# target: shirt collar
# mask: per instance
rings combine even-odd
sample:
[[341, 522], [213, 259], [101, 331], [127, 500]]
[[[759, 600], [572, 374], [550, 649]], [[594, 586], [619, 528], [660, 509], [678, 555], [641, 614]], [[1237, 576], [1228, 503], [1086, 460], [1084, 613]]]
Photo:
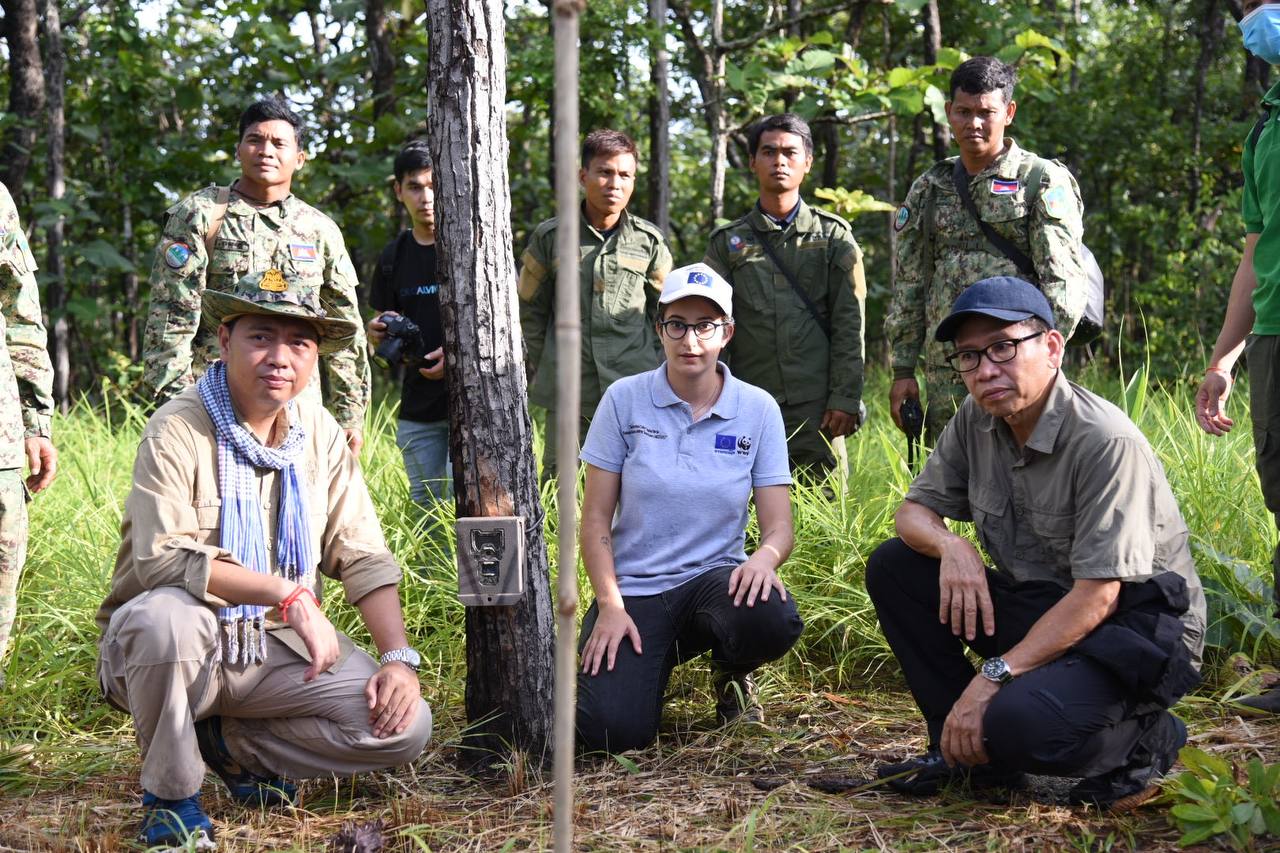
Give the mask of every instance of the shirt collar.
[[300, 203], [296, 197], [291, 193], [284, 198], [274, 202], [261, 206], [252, 203], [236, 189], [233, 183], [228, 209], [234, 209], [237, 214], [254, 213], [276, 219], [283, 220], [293, 215]]
[[1276, 82], [1265, 94], [1262, 99], [1264, 103], [1273, 106], [1280, 106], [1280, 82]]
[[[710, 410], [709, 415], [715, 415], [727, 420], [737, 416], [740, 394], [740, 390], [725, 362], [717, 361], [717, 370], [723, 378], [722, 390], [717, 400]], [[665, 363], [653, 371], [650, 389], [652, 402], [656, 407], [665, 408], [685, 403], [670, 386]]]
[[990, 173], [999, 177], [1009, 179], [1019, 179], [1019, 166], [1023, 159], [1023, 152], [1012, 138], [1006, 136], [1006, 143], [1005, 150], [983, 170], [978, 175], [985, 175]]
[[773, 224], [780, 229], [784, 229], [794, 221], [799, 213], [803, 204], [803, 199], [797, 201], [796, 205], [785, 216], [780, 219], [773, 216], [765, 211], [757, 199], [756, 207], [765, 219]]
[[748, 214], [749, 224], [759, 231], [784, 231], [793, 225], [796, 231], [806, 232], [812, 230], [816, 218], [808, 204], [801, 198], [782, 224], [764, 212], [758, 201]]
[[622, 211], [615, 227], [608, 235], [591, 225], [585, 210], [585, 202], [581, 202], [579, 210], [583, 233], [588, 233], [594, 236], [602, 242], [606, 241], [610, 236], [623, 235], [631, 229], [630, 215], [626, 209]]

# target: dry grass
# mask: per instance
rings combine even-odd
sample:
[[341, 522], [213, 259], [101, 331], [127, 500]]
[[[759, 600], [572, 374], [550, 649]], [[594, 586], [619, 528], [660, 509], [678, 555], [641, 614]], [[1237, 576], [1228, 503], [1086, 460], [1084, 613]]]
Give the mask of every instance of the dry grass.
[[[878, 790], [844, 794], [824, 794], [805, 784], [817, 776], [869, 777], [876, 763], [920, 750], [923, 740], [908, 697], [889, 688], [845, 695], [822, 692], [767, 696], [771, 727], [718, 730], [708, 727], [709, 698], [696, 676], [681, 678], [679, 688], [688, 699], [671, 705], [658, 745], [622, 758], [583, 759], [577, 780], [576, 843], [581, 850], [803, 850], [1176, 849], [1177, 836], [1159, 804], [1119, 817], [1053, 803], [1053, 786], [1038, 785], [1031, 792], [987, 797], [955, 789], [935, 798], [913, 799]], [[452, 705], [441, 709], [434, 743], [416, 764], [397, 773], [304, 784], [300, 808], [283, 812], [261, 812], [234, 806], [212, 780], [205, 785], [206, 802], [227, 851], [321, 850], [346, 821], [384, 820], [389, 850], [541, 850], [551, 841], [551, 782], [549, 775], [501, 761], [487, 780], [465, 776], [456, 767], [461, 724]], [[59, 753], [34, 751], [26, 756], [25, 774], [41, 779], [32, 792], [0, 798], [0, 850], [107, 851], [135, 849], [129, 839], [137, 824], [137, 754], [126, 727], [106, 739], [59, 745]], [[1188, 702], [1179, 710], [1190, 720], [1193, 745], [1244, 763], [1250, 757], [1280, 761], [1280, 720], [1243, 720], [1216, 703]], [[64, 750], [78, 753], [69, 764], [84, 768], [87, 751], [101, 753], [100, 771], [80, 779], [63, 776]]]

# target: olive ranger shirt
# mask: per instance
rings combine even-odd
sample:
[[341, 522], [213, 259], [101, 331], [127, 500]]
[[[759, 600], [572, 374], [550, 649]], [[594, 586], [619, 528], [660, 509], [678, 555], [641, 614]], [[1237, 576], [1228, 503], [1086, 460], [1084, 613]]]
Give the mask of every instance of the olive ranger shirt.
[[53, 371], [47, 350], [47, 337], [42, 318], [35, 272], [36, 265], [20, 223], [17, 210], [6, 187], [0, 183], [0, 334], [3, 344], [0, 348], [0, 469], [21, 469], [25, 463], [24, 439], [38, 436], [49, 437], [51, 428]]
[[[863, 389], [865, 303], [866, 289], [862, 255], [847, 223], [840, 217], [802, 202], [789, 223], [779, 226], [756, 206], [745, 216], [712, 232], [704, 261], [733, 285], [735, 335], [728, 348], [728, 361], [738, 378], [769, 391], [782, 406], [823, 399], [827, 409], [858, 413]], [[757, 242], [753, 229], [762, 233], [831, 328], [830, 340], [786, 278]]]
[[[579, 250], [582, 339], [581, 344], [581, 415], [590, 419], [609, 385], [623, 377], [649, 371], [662, 362], [662, 349], [654, 328], [662, 283], [672, 268], [672, 258], [661, 231], [653, 224], [624, 210], [616, 226], [606, 235], [592, 227], [580, 211]], [[526, 362], [532, 382], [530, 401], [553, 410], [556, 405], [555, 283], [558, 266], [556, 240], [558, 219], [552, 218], [536, 227], [522, 256], [518, 288], [521, 324], [526, 350]]]
[[[212, 560], [240, 562], [219, 545], [221, 503], [215, 428], [194, 386], [157, 411], [144, 429], [134, 467], [132, 487], [126, 502], [121, 527], [121, 539], [109, 594], [97, 612], [97, 625], [104, 633], [113, 613], [125, 603], [156, 587], [178, 587], [214, 608], [228, 604], [207, 590]], [[315, 594], [321, 596], [321, 574], [340, 581], [351, 604], [380, 587], [398, 584], [402, 572], [388, 549], [356, 458], [349, 451], [344, 434], [332, 416], [317, 404], [297, 399], [295, 413], [307, 436], [303, 457], [298, 466], [300, 483], [308, 509], [313, 552], [319, 561]], [[274, 554], [280, 477], [276, 470], [256, 468], [268, 557]], [[305, 644], [273, 608], [267, 615], [267, 629], [305, 659], [310, 660]], [[353, 648], [349, 640], [340, 635], [341, 661]], [[282, 436], [287, 432], [287, 415], [283, 411], [275, 433]]]
[[1019, 449], [1006, 423], [982, 410], [970, 396], [965, 399], [905, 497], [949, 519], [974, 522], [979, 540], [996, 567], [1017, 581], [1050, 581], [1069, 589], [1076, 579], [1112, 579], [1137, 583], [1170, 570], [1186, 581], [1191, 606], [1183, 616], [1184, 642], [1198, 663], [1204, 642], [1206, 602], [1188, 545], [1188, 531], [1161, 465], [1141, 431], [1115, 406], [1072, 382], [1059, 371], [1045, 408], [1024, 448]]
[[[997, 275], [1024, 276], [1011, 261], [990, 243], [956, 194], [952, 175], [956, 157], [937, 162], [914, 182], [894, 222], [897, 235], [897, 274], [885, 323], [895, 380], [913, 377], [922, 352], [929, 366], [945, 368], [946, 346], [933, 340], [932, 334], [959, 294], [974, 282]], [[971, 196], [982, 219], [1018, 247], [1033, 261], [1038, 285], [1053, 307], [1057, 328], [1069, 338], [1083, 312], [1088, 295], [1081, 251], [1083, 205], [1075, 179], [1065, 167], [1048, 160], [1035, 203], [1028, 203], [1027, 177], [1037, 158], [1010, 140], [1006, 151], [969, 181]]]
[[[358, 280], [339, 228], [329, 217], [292, 195], [270, 205], [254, 206], [233, 190], [211, 252], [206, 250], [206, 236], [211, 230], [219, 187], [212, 186], [192, 194], [168, 210], [162, 239], [155, 254], [150, 280], [152, 292], [144, 334], [144, 383], [162, 401], [172, 398], [201, 375], [208, 364], [219, 357], [216, 335], [200, 327], [201, 297], [205, 286], [227, 292], [242, 276], [274, 267], [317, 292], [326, 313], [355, 323], [360, 330], [350, 347], [322, 358], [328, 405], [342, 427], [361, 429], [369, 399], [370, 374], [362, 320], [358, 309], [356, 289]], [[317, 370], [307, 394], [319, 400], [321, 373]]]

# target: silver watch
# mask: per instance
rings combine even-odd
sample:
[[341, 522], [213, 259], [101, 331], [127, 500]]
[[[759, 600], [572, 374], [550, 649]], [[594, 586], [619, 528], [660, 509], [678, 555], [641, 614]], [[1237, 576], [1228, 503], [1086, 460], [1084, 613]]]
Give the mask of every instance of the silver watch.
[[1002, 657], [994, 657], [985, 660], [981, 666], [981, 674], [989, 680], [1001, 685], [1008, 683], [1014, 677], [1008, 664]]
[[421, 659], [419, 653], [412, 648], [407, 647], [390, 650], [382, 654], [379, 659], [380, 665], [385, 665], [390, 662], [397, 661], [405, 664], [414, 670], [415, 672], [419, 670], [421, 663]]

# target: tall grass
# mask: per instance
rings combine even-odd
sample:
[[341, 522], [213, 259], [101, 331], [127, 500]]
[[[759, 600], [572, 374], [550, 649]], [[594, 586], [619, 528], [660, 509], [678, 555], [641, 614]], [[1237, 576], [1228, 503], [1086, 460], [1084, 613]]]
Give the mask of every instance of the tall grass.
[[[58, 482], [32, 504], [31, 547], [1, 701], [0, 743], [39, 743], [43, 752], [74, 751], [76, 773], [116, 759], [95, 744], [110, 743], [129, 721], [100, 702], [95, 673], [97, 631], [92, 618], [107, 588], [118, 541], [118, 527], [144, 413], [119, 403], [93, 411], [82, 405], [55, 421], [55, 435], [62, 462]], [[848, 481], [833, 480], [834, 501], [812, 486], [794, 489], [797, 546], [782, 575], [808, 626], [798, 648], [767, 675], [767, 679], [829, 690], [855, 690], [867, 676], [891, 661], [863, 586], [863, 570], [870, 551], [892, 532], [892, 516], [909, 482], [904, 441], [884, 414], [885, 376], [875, 376], [869, 390], [874, 420], [848, 444]], [[1138, 378], [1143, 395], [1126, 379], [1087, 373], [1082, 381], [1119, 403], [1124, 400], [1161, 457], [1192, 533], [1195, 557], [1210, 598], [1210, 642], [1219, 649], [1264, 657], [1280, 651], [1280, 630], [1268, 616], [1270, 559], [1275, 533], [1256, 482], [1242, 386], [1231, 403], [1240, 425], [1227, 437], [1214, 440], [1200, 432], [1191, 416], [1189, 383], [1162, 387]], [[456, 599], [450, 547], [452, 508], [426, 517], [411, 501], [394, 433], [394, 405], [383, 403], [372, 412], [362, 464], [389, 544], [405, 569], [402, 596], [412, 640], [424, 657], [424, 676], [433, 704], [461, 702], [465, 663], [462, 610]], [[337, 584], [329, 584], [326, 607], [340, 629], [368, 642], [355, 609], [343, 605]], [[557, 520], [551, 490], [543, 492], [552, 544]], [[585, 574], [579, 573], [585, 604], [590, 598]]]

